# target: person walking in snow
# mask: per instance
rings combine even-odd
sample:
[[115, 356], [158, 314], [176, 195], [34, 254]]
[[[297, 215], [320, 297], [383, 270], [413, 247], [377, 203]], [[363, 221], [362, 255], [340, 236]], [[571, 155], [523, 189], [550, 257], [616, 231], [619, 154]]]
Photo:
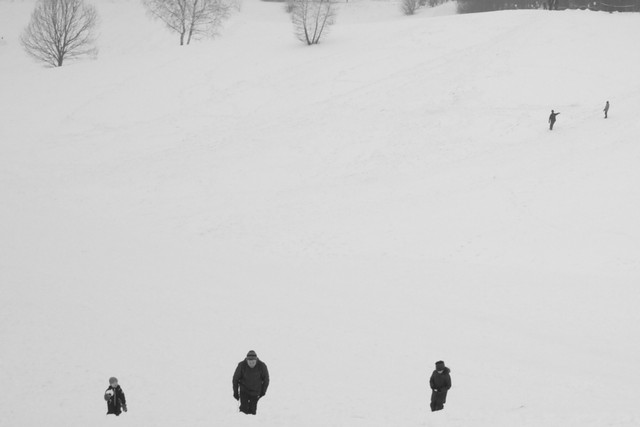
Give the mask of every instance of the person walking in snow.
[[265, 396], [270, 381], [269, 374], [266, 364], [257, 358], [256, 351], [250, 350], [245, 359], [238, 364], [233, 376], [233, 395], [235, 399], [240, 401], [240, 412], [255, 415], [256, 413], [258, 400]]
[[446, 402], [447, 392], [452, 386], [450, 374], [450, 369], [446, 367], [444, 361], [439, 361], [435, 363], [436, 368], [431, 375], [430, 382], [430, 386], [432, 391], [431, 400], [431, 412], [442, 410]]
[[610, 105], [608, 100], [606, 103], [604, 109], [603, 108], [604, 113], [604, 117], [605, 119], [608, 118], [608, 113]]
[[119, 416], [122, 411], [127, 412], [127, 408], [125, 395], [123, 391], [118, 382], [117, 378], [111, 377], [109, 380], [109, 387], [105, 390], [104, 398], [107, 403], [107, 415], [112, 414]]
[[553, 130], [553, 127], [556, 121], [556, 116], [560, 114], [560, 112], [554, 112], [554, 110], [551, 110], [551, 113], [549, 117], [550, 130]]

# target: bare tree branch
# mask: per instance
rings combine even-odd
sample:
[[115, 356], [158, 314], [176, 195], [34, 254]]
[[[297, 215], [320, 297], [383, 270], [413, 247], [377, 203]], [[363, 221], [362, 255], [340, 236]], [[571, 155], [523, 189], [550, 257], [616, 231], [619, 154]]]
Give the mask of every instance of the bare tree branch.
[[323, 35], [327, 32], [329, 26], [335, 23], [336, 12], [334, 0], [293, 0], [292, 20], [297, 38], [309, 45], [318, 44]]
[[229, 0], [143, 0], [143, 3], [151, 16], [163, 22], [171, 30], [178, 33], [180, 37], [180, 45], [189, 44], [192, 39], [202, 37], [214, 37], [222, 23], [229, 15], [232, 5]]
[[402, 12], [406, 15], [414, 15], [417, 9], [419, 8], [420, 4], [420, 0], [402, 0], [400, 5], [401, 9]]
[[93, 45], [95, 41], [95, 36], [94, 32], [98, 19], [95, 7], [85, 4], [83, 0], [39, 0], [32, 14], [30, 22], [21, 35], [21, 42], [23, 47], [28, 54], [38, 60], [56, 67], [62, 66], [65, 60], [86, 55], [93, 55], [97, 54], [97, 48]]

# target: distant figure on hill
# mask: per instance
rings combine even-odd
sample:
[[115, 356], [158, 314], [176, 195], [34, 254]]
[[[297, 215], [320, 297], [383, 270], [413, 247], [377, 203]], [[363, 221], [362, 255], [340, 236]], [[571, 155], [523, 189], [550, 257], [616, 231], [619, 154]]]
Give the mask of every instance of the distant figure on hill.
[[553, 130], [553, 127], [556, 121], [556, 116], [560, 114], [560, 112], [554, 112], [554, 110], [551, 110], [551, 113], [549, 117], [550, 130]]
[[122, 411], [127, 412], [127, 408], [125, 395], [121, 387], [119, 386], [117, 378], [111, 377], [109, 380], [109, 386], [105, 392], [104, 398], [107, 403], [108, 410], [107, 415], [112, 414], [119, 416]]
[[233, 376], [233, 395], [235, 399], [240, 401], [240, 412], [255, 415], [257, 408], [257, 403], [259, 399], [265, 396], [270, 381], [269, 374], [266, 364], [258, 359], [255, 351], [250, 350], [245, 359], [239, 363]]
[[604, 117], [605, 119], [608, 118], [608, 113], [610, 105], [608, 100], [606, 103], [604, 109], [603, 108], [604, 113]]
[[439, 361], [435, 363], [436, 368], [431, 375], [430, 382], [430, 386], [432, 390], [431, 401], [431, 412], [435, 411], [442, 410], [446, 402], [447, 392], [452, 386], [450, 374], [450, 369], [446, 367], [444, 361]]

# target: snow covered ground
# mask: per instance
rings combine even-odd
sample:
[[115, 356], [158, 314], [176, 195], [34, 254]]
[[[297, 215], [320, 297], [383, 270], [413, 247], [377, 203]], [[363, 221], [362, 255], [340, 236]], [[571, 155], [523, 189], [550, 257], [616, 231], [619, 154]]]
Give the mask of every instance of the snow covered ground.
[[[640, 16], [579, 11], [517, 11], [456, 16], [451, 4], [406, 18], [395, 3], [363, 0], [342, 4], [336, 25], [322, 45], [309, 48], [296, 41], [282, 4], [246, 0], [217, 39], [183, 47], [157, 22], [149, 21], [137, 0], [96, 1], [101, 18], [100, 56], [57, 69], [44, 68], [24, 55], [17, 41], [34, 1], [0, 1], [0, 274], [0, 426], [295, 426], [568, 427], [637, 426], [640, 422], [640, 220], [640, 81]], [[273, 382], [255, 417], [239, 416], [231, 390], [232, 371], [250, 348], [269, 365]], [[452, 368], [453, 386], [444, 412], [428, 412], [428, 376], [439, 358]], [[117, 375], [130, 403], [128, 414], [106, 418], [102, 394], [110, 376]], [[546, 120], [552, 108], [561, 112], [554, 132], [548, 131]], [[610, 119], [601, 118], [604, 101], [611, 101]]]

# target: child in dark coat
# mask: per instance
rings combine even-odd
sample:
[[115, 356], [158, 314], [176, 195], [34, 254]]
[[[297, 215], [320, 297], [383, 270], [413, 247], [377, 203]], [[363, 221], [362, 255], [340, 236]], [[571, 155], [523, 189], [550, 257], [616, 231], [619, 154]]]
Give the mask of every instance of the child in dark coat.
[[120, 415], [122, 411], [127, 412], [127, 408], [125, 395], [121, 387], [119, 386], [117, 378], [111, 377], [109, 380], [110, 385], [105, 392], [104, 398], [107, 403], [108, 414], [115, 414], [116, 416]]
[[436, 364], [436, 368], [433, 372], [430, 379], [430, 386], [432, 390], [431, 403], [431, 410], [434, 411], [442, 410], [446, 401], [447, 393], [451, 386], [450, 369], [446, 367], [443, 361], [438, 361]]

